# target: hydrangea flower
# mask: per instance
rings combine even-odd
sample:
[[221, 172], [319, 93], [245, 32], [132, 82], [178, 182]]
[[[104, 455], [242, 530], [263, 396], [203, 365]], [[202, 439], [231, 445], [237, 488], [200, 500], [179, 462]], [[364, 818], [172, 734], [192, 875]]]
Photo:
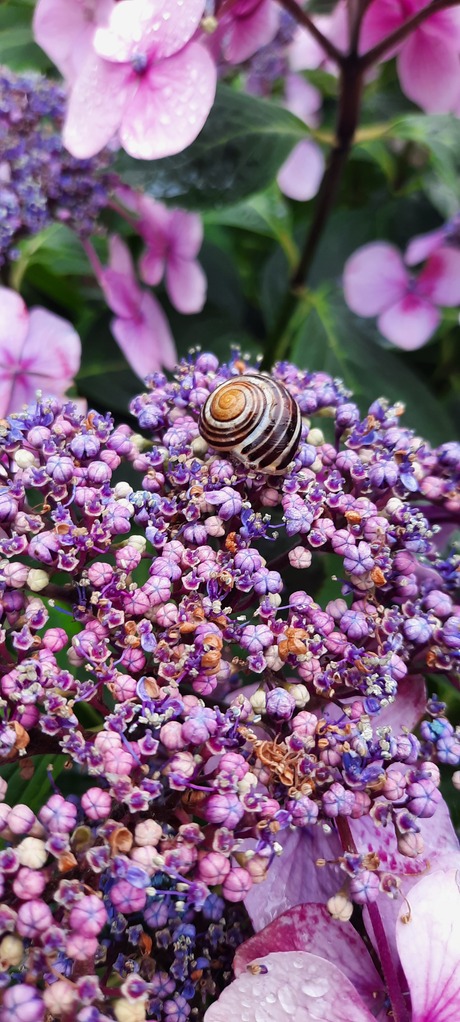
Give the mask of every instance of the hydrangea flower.
[[44, 309], [37, 307], [29, 311], [19, 293], [7, 288], [0, 288], [0, 415], [4, 416], [9, 412], [19, 411], [22, 406], [34, 402], [37, 389], [44, 394], [63, 398], [79, 368], [81, 356], [81, 343], [77, 333], [70, 323]]
[[88, 158], [97, 153], [116, 136], [129, 155], [142, 159], [157, 159], [182, 151], [194, 140], [206, 121], [214, 99], [216, 82], [216, 71], [211, 56], [201, 44], [193, 39], [204, 10], [204, 0], [173, 0], [121, 0], [112, 10], [106, 27], [97, 28], [93, 38], [93, 49], [83, 64], [71, 90], [63, 134], [64, 144], [75, 157]]
[[109, 265], [105, 269], [99, 266], [93, 253], [92, 257], [97, 277], [109, 307], [116, 315], [111, 324], [111, 331], [123, 353], [136, 374], [141, 378], [149, 372], [165, 367], [172, 368], [175, 363], [176, 356], [174, 343], [166, 317], [157, 299], [149, 292], [141, 289], [136, 279], [132, 259], [127, 245], [117, 236], [109, 238]]
[[205, 303], [207, 282], [204, 272], [196, 258], [203, 242], [203, 225], [199, 215], [179, 209], [171, 209], [145, 195], [138, 194], [126, 188], [120, 188], [117, 194], [120, 201], [135, 213], [137, 230], [147, 245], [140, 259], [139, 268], [142, 279], [149, 285], [156, 285], [165, 277], [166, 289], [171, 302], [180, 312], [188, 314], [200, 311]]
[[[0, 956], [4, 970], [3, 1009], [39, 1021], [62, 1005], [81, 1022], [150, 1020], [183, 1022], [226, 986], [236, 949], [250, 935], [294, 904], [314, 902], [341, 918], [375, 919], [385, 899], [393, 910], [423, 871], [457, 864], [459, 847], [439, 793], [440, 764], [459, 765], [460, 739], [440, 699], [426, 696], [423, 674], [454, 679], [459, 669], [458, 551], [440, 548], [438, 524], [453, 526], [459, 514], [459, 446], [449, 442], [434, 449], [400, 423], [402, 408], [377, 399], [364, 417], [340, 381], [282, 362], [273, 373], [299, 403], [303, 424], [298, 452], [284, 474], [268, 476], [205, 444], [199, 430], [200, 409], [217, 385], [257, 369], [236, 351], [226, 365], [206, 352], [184, 358], [172, 380], [155, 371], [130, 408], [143, 436], [93, 410], [81, 417], [72, 403], [48, 398], [5, 419], [0, 440], [0, 574], [2, 629], [0, 759], [8, 765], [42, 756], [54, 769], [53, 787], [36, 811], [25, 804], [10, 805], [7, 781], [0, 783]], [[329, 601], [317, 602], [310, 581], [323, 554], [336, 554]], [[77, 764], [83, 791], [66, 799], [58, 771], [63, 758]], [[326, 981], [350, 1011], [366, 993], [328, 972]], [[326, 408], [334, 426], [334, 446], [320, 430]], [[284, 567], [300, 574], [293, 583]], [[387, 940], [386, 961], [395, 953]]]
[[425, 266], [417, 278], [410, 275], [398, 250], [392, 245], [382, 242], [374, 242], [361, 247], [347, 260], [344, 270], [343, 283], [345, 299], [352, 311], [364, 317], [378, 316], [378, 327], [383, 336], [392, 343], [405, 350], [414, 350], [424, 345], [434, 333], [441, 320], [440, 306], [455, 306], [460, 304], [460, 252], [452, 247], [443, 246], [431, 254]]
[[[460, 97], [458, 70], [460, 50], [460, 18], [457, 10], [451, 8], [436, 12], [411, 32], [397, 48], [397, 69], [402, 91], [428, 113], [448, 113], [457, 109]], [[380, 0], [367, 8], [363, 21], [360, 39], [360, 50], [366, 52], [427, 5], [424, 0]]]

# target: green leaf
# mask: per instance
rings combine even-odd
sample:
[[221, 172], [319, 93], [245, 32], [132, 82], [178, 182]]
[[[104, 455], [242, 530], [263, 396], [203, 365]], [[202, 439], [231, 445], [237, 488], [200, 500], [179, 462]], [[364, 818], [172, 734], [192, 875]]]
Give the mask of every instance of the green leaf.
[[188, 209], [207, 210], [233, 204], [254, 193], [263, 190], [272, 180], [295, 144], [307, 135], [306, 125], [286, 110], [272, 103], [238, 92], [226, 85], [219, 85], [215, 103], [204, 127], [194, 143], [178, 155], [155, 161], [142, 161], [133, 159], [125, 153], [120, 153], [115, 166], [125, 182], [134, 187], [141, 188], [154, 197]]
[[393, 402], [403, 401], [406, 406], [405, 423], [435, 444], [451, 439], [454, 434], [454, 428], [449, 416], [424, 383], [405, 362], [400, 354], [382, 347], [377, 342], [378, 335], [375, 327], [352, 314], [345, 304], [341, 295], [328, 287], [308, 295], [305, 300], [304, 315], [292, 350], [292, 361], [301, 367], [324, 371], [334, 377], [340, 377], [352, 392], [363, 412], [379, 397], [386, 397]]
[[392, 135], [428, 148], [429, 154], [429, 164], [428, 171], [421, 179], [422, 186], [443, 216], [451, 216], [458, 208], [460, 201], [460, 120], [453, 115], [432, 115], [414, 114], [395, 120], [390, 131]]
[[31, 4], [16, 0], [15, 2], [0, 3], [0, 58], [2, 64], [17, 72], [34, 70], [43, 71], [49, 67], [49, 60], [34, 42], [31, 23], [33, 11]]
[[52, 793], [52, 787], [49, 772], [55, 781], [63, 769], [66, 761], [66, 755], [43, 755], [31, 757], [28, 761], [33, 763], [34, 770], [32, 778], [26, 779], [21, 774], [22, 765], [15, 764], [2, 767], [0, 772], [2, 777], [8, 782], [7, 797], [8, 804], [14, 806], [20, 803], [26, 804], [32, 811], [37, 812]]

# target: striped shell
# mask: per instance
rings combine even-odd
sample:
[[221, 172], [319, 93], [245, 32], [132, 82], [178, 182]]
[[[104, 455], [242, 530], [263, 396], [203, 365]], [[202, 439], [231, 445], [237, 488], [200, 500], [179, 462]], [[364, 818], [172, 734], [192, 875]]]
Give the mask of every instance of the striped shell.
[[222, 383], [207, 398], [200, 415], [199, 430], [202, 437], [216, 450], [230, 452], [249, 469], [269, 473], [283, 473], [294, 457], [300, 442], [302, 423], [299, 405], [283, 385], [263, 375], [247, 374]]

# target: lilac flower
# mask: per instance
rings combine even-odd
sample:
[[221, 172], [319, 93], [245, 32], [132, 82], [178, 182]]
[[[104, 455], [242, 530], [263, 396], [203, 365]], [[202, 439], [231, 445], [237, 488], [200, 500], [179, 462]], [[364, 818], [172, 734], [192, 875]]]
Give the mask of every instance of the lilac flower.
[[61, 0], [39, 0], [34, 12], [33, 28], [35, 40], [53, 61], [65, 79], [70, 83], [75, 80], [83, 63], [91, 51], [94, 34], [97, 26], [106, 24], [114, 6], [114, 0], [71, 0], [71, 4], [63, 4]]
[[410, 276], [397, 249], [386, 243], [374, 242], [359, 249], [349, 258], [345, 266], [343, 279], [345, 298], [352, 311], [362, 316], [378, 316], [378, 328], [391, 343], [406, 350], [414, 350], [424, 345], [435, 331], [441, 320], [441, 315], [438, 306], [455, 306], [460, 303], [460, 253], [453, 248], [443, 247], [433, 253], [417, 279]]
[[227, 9], [225, 3], [221, 0], [217, 0], [216, 7], [217, 25], [212, 42], [213, 49], [221, 48], [223, 58], [231, 64], [239, 64], [251, 57], [259, 49], [271, 41], [277, 32], [279, 17], [279, 9], [274, 0], [237, 0]]
[[142, 159], [156, 159], [182, 151], [195, 139], [207, 118], [214, 99], [216, 75], [213, 61], [203, 46], [192, 38], [199, 24], [204, 8], [204, 0], [188, 0], [185, 14], [181, 0], [122, 0], [113, 7], [106, 27], [97, 28], [92, 41], [92, 51], [84, 62], [72, 87], [63, 133], [64, 144], [75, 157], [88, 158], [100, 151], [118, 132], [122, 146], [133, 156]]

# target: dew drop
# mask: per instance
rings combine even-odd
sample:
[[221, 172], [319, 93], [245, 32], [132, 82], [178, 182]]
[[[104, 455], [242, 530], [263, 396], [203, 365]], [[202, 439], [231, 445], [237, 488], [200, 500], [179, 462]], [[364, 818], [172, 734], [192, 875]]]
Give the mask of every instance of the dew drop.
[[293, 995], [292, 988], [287, 984], [280, 987], [278, 991], [278, 1000], [280, 1005], [288, 1015], [295, 1015], [298, 1007], [296, 999]]
[[329, 986], [328, 981], [326, 977], [319, 976], [314, 979], [303, 982], [301, 988], [305, 995], [315, 998], [322, 997], [327, 993]]

